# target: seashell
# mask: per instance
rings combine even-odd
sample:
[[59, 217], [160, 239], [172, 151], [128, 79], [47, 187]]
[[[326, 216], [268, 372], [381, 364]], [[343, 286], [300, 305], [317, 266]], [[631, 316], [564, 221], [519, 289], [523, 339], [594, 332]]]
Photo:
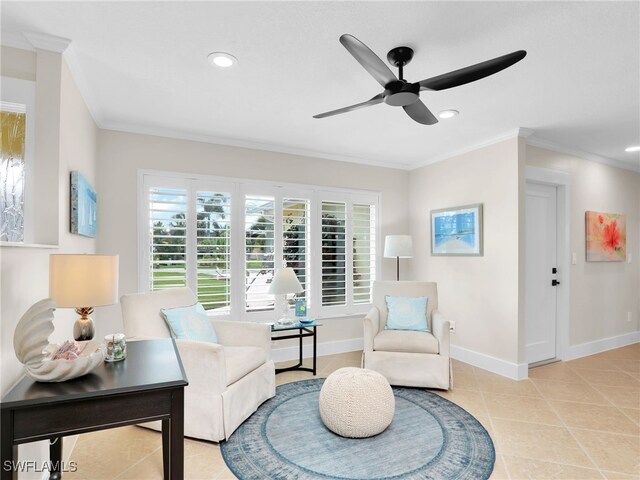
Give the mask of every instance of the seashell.
[[[48, 359], [46, 351], [52, 351], [52, 346], [48, 340], [54, 329], [53, 325], [55, 305], [53, 299], [45, 299], [36, 303], [22, 316], [15, 329], [13, 341], [15, 354], [19, 361], [25, 365], [27, 375], [37, 381], [44, 382], [60, 382], [72, 379], [87, 374], [103, 362], [103, 354], [100, 349], [90, 355], [86, 356], [81, 355], [73, 359], [64, 359], [54, 360]], [[57, 350], [54, 345], [53, 351]]]

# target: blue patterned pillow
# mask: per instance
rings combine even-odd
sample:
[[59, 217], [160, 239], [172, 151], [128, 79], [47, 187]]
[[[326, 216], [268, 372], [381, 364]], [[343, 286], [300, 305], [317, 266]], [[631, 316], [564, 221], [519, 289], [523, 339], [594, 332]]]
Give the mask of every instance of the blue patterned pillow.
[[206, 314], [204, 307], [199, 303], [191, 306], [166, 309], [161, 309], [161, 313], [171, 331], [172, 336], [177, 339], [182, 339], [199, 341], [213, 343], [218, 343], [218, 339], [216, 333], [210, 320]]
[[428, 298], [423, 296], [421, 297], [396, 297], [388, 295], [384, 297], [387, 303], [388, 315], [385, 329], [392, 330], [412, 330], [429, 332], [427, 317], [427, 308]]

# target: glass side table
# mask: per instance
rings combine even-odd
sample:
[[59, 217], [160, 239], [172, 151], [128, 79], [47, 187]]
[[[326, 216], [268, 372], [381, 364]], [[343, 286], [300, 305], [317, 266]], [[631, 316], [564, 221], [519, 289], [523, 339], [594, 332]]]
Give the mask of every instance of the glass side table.
[[[290, 339], [299, 339], [299, 358], [298, 363], [292, 366], [281, 368], [276, 368], [276, 374], [288, 371], [306, 371], [311, 372], [315, 377], [317, 366], [317, 337], [316, 332], [318, 326], [323, 326], [314, 321], [313, 323], [305, 324], [297, 323], [290, 325], [281, 325], [275, 324], [271, 325], [271, 340], [276, 341]], [[313, 341], [312, 343], [313, 347], [312, 368], [303, 367], [303, 338], [312, 337]]]

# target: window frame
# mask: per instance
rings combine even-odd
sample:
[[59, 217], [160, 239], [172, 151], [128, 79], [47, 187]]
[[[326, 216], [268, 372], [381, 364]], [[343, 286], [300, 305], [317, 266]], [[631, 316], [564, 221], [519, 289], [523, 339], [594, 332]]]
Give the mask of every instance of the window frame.
[[[148, 189], [156, 187], [187, 189], [188, 207], [187, 231], [197, 232], [196, 201], [198, 191], [229, 192], [231, 200], [230, 269], [230, 312], [223, 314], [208, 313], [213, 318], [260, 322], [271, 322], [276, 319], [273, 310], [245, 311], [245, 208], [246, 196], [266, 196], [274, 198], [274, 266], [283, 265], [283, 199], [309, 200], [308, 262], [307, 267], [311, 287], [308, 292], [309, 303], [308, 316], [316, 318], [334, 318], [368, 313], [372, 303], [354, 303], [353, 278], [353, 225], [352, 216], [354, 204], [366, 204], [373, 205], [374, 238], [373, 265], [375, 275], [379, 275], [381, 264], [380, 192], [284, 182], [278, 182], [175, 172], [138, 169], [137, 243], [138, 247], [137, 276], [138, 292], [150, 292], [149, 275], [149, 218]], [[322, 276], [321, 213], [323, 201], [337, 201], [346, 203], [346, 239], [349, 239], [346, 254], [347, 301], [345, 305], [322, 306]], [[193, 234], [187, 237], [187, 285], [197, 292], [197, 237]]]

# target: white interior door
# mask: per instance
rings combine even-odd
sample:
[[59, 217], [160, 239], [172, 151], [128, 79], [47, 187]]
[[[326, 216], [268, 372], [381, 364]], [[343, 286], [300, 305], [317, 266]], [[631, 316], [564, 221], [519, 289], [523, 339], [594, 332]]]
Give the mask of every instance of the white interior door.
[[556, 354], [557, 286], [552, 284], [557, 278], [557, 253], [557, 187], [527, 182], [526, 189], [526, 268], [525, 279], [526, 283], [525, 308], [526, 358], [529, 364], [555, 358]]

